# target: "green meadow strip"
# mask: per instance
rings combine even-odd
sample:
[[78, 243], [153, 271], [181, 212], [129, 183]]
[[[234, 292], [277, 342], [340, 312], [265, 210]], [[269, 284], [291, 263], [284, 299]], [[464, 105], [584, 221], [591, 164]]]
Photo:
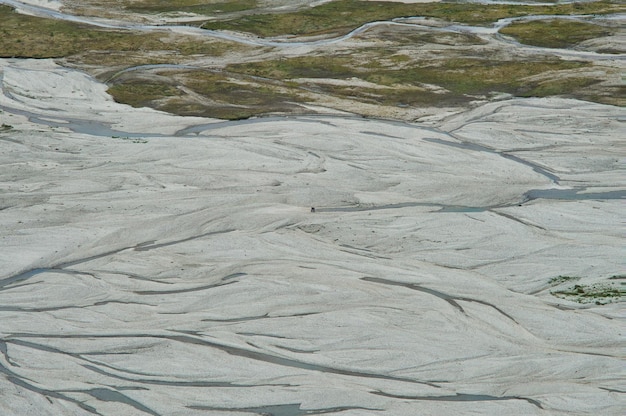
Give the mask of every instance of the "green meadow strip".
[[624, 12], [624, 5], [617, 1], [606, 0], [595, 2], [546, 5], [485, 5], [481, 4], [445, 2], [411, 4], [397, 2], [346, 0], [339, 0], [290, 13], [280, 13], [247, 15], [230, 20], [205, 22], [203, 28], [229, 30], [252, 33], [264, 37], [287, 35], [309, 35], [346, 33], [368, 22], [386, 20], [400, 17], [421, 16], [443, 19], [447, 21], [475, 25], [488, 25], [502, 18], [536, 15], [546, 15], [603, 14]]

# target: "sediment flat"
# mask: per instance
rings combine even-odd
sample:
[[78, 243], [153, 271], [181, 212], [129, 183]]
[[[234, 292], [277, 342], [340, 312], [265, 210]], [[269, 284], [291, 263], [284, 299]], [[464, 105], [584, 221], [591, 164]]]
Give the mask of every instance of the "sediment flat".
[[0, 353], [0, 409], [2, 414], [75, 415], [335, 414], [368, 415], [462, 414], [533, 415], [620, 414], [624, 407], [623, 320], [623, 248], [625, 128], [623, 108], [562, 98], [508, 99], [421, 123], [368, 119], [344, 114], [263, 118], [235, 121], [182, 117], [113, 102], [104, 85], [82, 72], [61, 67], [50, 60], [1, 59], [0, 64]]

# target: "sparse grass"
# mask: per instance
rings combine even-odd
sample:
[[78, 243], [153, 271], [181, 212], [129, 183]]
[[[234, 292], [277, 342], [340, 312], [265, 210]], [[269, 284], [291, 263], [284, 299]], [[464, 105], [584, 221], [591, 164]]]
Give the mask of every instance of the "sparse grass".
[[567, 282], [575, 281], [580, 279], [580, 277], [574, 276], [560, 275], [558, 276], [550, 279], [548, 283], [552, 286], [558, 285]]
[[234, 72], [241, 72], [250, 75], [279, 80], [298, 78], [326, 78], [341, 79], [355, 76], [359, 72], [352, 67], [352, 59], [349, 57], [337, 56], [304, 56], [291, 58], [287, 58], [242, 64], [234, 64], [227, 67]]
[[304, 102], [303, 98], [289, 91], [287, 87], [253, 83], [227, 77], [218, 73], [194, 70], [187, 71], [180, 70], [151, 76], [153, 77], [128, 75], [120, 78], [108, 91], [117, 101], [129, 104], [137, 107], [146, 106], [185, 116], [201, 116], [226, 119], [240, 119], [275, 112], [289, 113], [297, 109], [297, 102]]
[[582, 67], [587, 64], [580, 62], [570, 62], [548, 59], [540, 61], [494, 61], [483, 59], [458, 58], [439, 61], [424, 65], [418, 65], [400, 70], [388, 70], [381, 73], [374, 73], [365, 78], [373, 82], [379, 81], [384, 84], [413, 84], [424, 83], [440, 85], [454, 94], [465, 94], [469, 95], [484, 94], [494, 92], [506, 92], [515, 93], [525, 84], [524, 78], [546, 72], [563, 70]]
[[184, 94], [174, 86], [167, 83], [161, 83], [153, 81], [132, 80], [129, 82], [116, 84], [110, 87], [108, 91], [116, 101], [136, 107], [154, 107], [155, 101], [161, 100], [170, 97], [177, 97]]
[[626, 290], [611, 284], [596, 284], [592, 285], [575, 285], [572, 287], [564, 290], [554, 291], [550, 293], [559, 298], [573, 301], [584, 304], [589, 303], [595, 303], [600, 305], [622, 300], [626, 294]]
[[[469, 100], [471, 96], [500, 92], [532, 94], [533, 86], [526, 83], [525, 78], [546, 72], [551, 72], [585, 67], [588, 63], [555, 60], [531, 61], [494, 61], [486, 59], [463, 58], [445, 59], [409, 64], [404, 63], [403, 67], [399, 69], [394, 65], [386, 65], [386, 55], [379, 59], [370, 59], [365, 66], [361, 63], [361, 59], [342, 56], [308, 56], [278, 60], [231, 65], [228, 70], [278, 80], [286, 80], [300, 78], [321, 78], [344, 79], [355, 77], [383, 86], [395, 87], [391, 90], [361, 91], [365, 94], [359, 94], [359, 90], [351, 91], [352, 96], [383, 95], [379, 102], [386, 103], [395, 102], [408, 105], [423, 104], [435, 105]], [[544, 93], [566, 93], [578, 87], [579, 83], [553, 82], [546, 81], [542, 88]], [[415, 88], [421, 88], [425, 84], [439, 85], [449, 91], [445, 96], [426, 91], [418, 92]], [[345, 90], [333, 87], [333, 91], [345, 95]]]
[[190, 102], [182, 100], [172, 100], [160, 107], [161, 110], [184, 116], [198, 116], [214, 118], [226, 120], [238, 120], [247, 119], [264, 113], [258, 109], [242, 108], [230, 106], [208, 106], [197, 103]]
[[71, 9], [73, 13], [84, 14], [94, 9], [98, 9], [102, 12], [110, 13], [121, 12], [127, 13], [158, 14], [164, 14], [180, 12], [187, 13], [192, 13], [214, 17], [215, 15], [224, 14], [248, 10], [258, 7], [258, 2], [254, 0], [143, 0], [78, 0], [74, 1], [71, 0], [64, 2], [64, 6]]
[[542, 20], [527, 22], [518, 22], [502, 29], [500, 33], [515, 37], [519, 42], [530, 45], [553, 48], [568, 48], [576, 45], [586, 40], [610, 35], [611, 31], [606, 28], [593, 24], [561, 19], [556, 19], [552, 20]]
[[258, 6], [256, 0], [215, 0], [209, 1], [187, 0], [164, 1], [160, 0], [150, 0], [152, 1], [132, 2], [121, 2], [124, 8], [133, 12], [150, 13], [185, 12], [212, 16], [218, 13], [231, 13], [240, 11], [253, 9]]
[[453, 46], [463, 46], [482, 45], [488, 43], [477, 35], [471, 34], [449, 32], [451, 33], [441, 32], [435, 33], [424, 31], [417, 31], [414, 27], [408, 28], [393, 26], [391, 27], [381, 27], [373, 29], [366, 33], [364, 37], [372, 36], [386, 41], [405, 45], [409, 45], [413, 48], [429, 44]]
[[160, 62], [173, 61], [177, 57], [195, 54], [218, 56], [229, 50], [242, 47], [233, 43], [214, 40], [199, 40], [195, 37], [174, 36], [166, 32], [136, 33], [129, 31], [100, 29], [61, 20], [40, 18], [16, 13], [9, 7], [0, 5], [0, 57], [49, 58], [67, 57], [80, 54], [83, 61], [109, 65], [119, 64], [121, 56], [134, 55], [138, 58], [132, 62], [151, 63], [155, 60], [149, 57], [150, 53], [161, 52]]
[[346, 99], [354, 100], [366, 103], [393, 106], [405, 107], [412, 106], [416, 107], [423, 106], [432, 106], [434, 102], [441, 106], [458, 104], [452, 96], [438, 94], [420, 87], [403, 86], [391, 88], [374, 88], [347, 86], [340, 86], [319, 84], [315, 88], [323, 93]]
[[602, 80], [590, 77], [565, 77], [561, 78], [553, 79], [534, 85], [531, 85], [526, 88], [521, 88], [518, 92], [518, 96], [529, 97], [544, 97], [569, 94], [574, 95], [582, 89], [600, 82]]
[[[589, 303], [604, 304], [622, 300], [626, 293], [624, 282], [616, 283], [610, 281], [625, 279], [625, 275], [615, 275], [608, 278], [608, 283], [598, 283], [589, 285], [577, 284], [564, 289], [552, 291], [551, 294], [556, 297], [581, 303]], [[580, 277], [563, 275], [549, 279], [548, 283], [552, 286], [559, 286], [580, 280]]]
[[585, 14], [590, 13], [599, 14], [623, 11], [623, 5], [618, 1], [605, 0], [596, 2], [552, 5], [548, 6], [504, 5], [486, 5], [469, 3], [418, 3], [414, 4], [397, 2], [346, 0], [338, 0], [295, 12], [282, 14], [260, 14], [244, 16], [231, 20], [206, 22], [204, 27], [208, 29], [221, 29], [248, 32], [267, 37], [289, 34], [296, 35], [309, 35], [327, 33], [345, 33], [367, 22], [385, 20], [398, 17], [423, 16], [439, 18], [453, 22], [482, 25], [489, 24], [501, 18], [523, 16], [534, 14]]
[[626, 106], [626, 86], [622, 85], [620, 86], [615, 86], [608, 88], [607, 87], [604, 91], [600, 91], [596, 94], [589, 94], [587, 98], [588, 100], [599, 103], [623, 107]]
[[193, 71], [185, 74], [185, 85], [200, 94], [209, 97], [213, 100], [227, 104], [242, 106], [267, 106], [273, 103], [276, 103], [295, 100], [295, 96], [280, 91], [278, 87], [253, 83], [242, 82], [209, 72], [203, 71]]
[[140, 138], [132, 137], [126, 137], [112, 136], [113, 139], [123, 140], [121, 141], [137, 144], [143, 144], [148, 143], [148, 140]]

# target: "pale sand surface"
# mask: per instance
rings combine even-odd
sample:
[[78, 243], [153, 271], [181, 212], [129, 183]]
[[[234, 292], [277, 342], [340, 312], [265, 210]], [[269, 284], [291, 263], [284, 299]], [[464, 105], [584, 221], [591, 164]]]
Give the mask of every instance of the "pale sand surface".
[[43, 7], [54, 10], [58, 10], [62, 7], [63, 3], [61, 0], [24, 0], [21, 2], [28, 4], [40, 7]]
[[[552, 288], [548, 280], [560, 275], [579, 276], [578, 285], [618, 283], [609, 276], [624, 275], [624, 199], [536, 199], [525, 203], [526, 191], [576, 188], [587, 193], [624, 192], [624, 109], [564, 99], [518, 99], [493, 103], [425, 125], [332, 116], [262, 119], [236, 122], [183, 118], [114, 103], [95, 80], [44, 60], [0, 60], [0, 230], [0, 415], [196, 415], [259, 414], [296, 415], [330, 413], [345, 415], [487, 414], [492, 415], [618, 415], [624, 413], [624, 303], [582, 304], [550, 295], [550, 290], [572, 286], [566, 282]], [[188, 134], [182, 129], [207, 124]]]

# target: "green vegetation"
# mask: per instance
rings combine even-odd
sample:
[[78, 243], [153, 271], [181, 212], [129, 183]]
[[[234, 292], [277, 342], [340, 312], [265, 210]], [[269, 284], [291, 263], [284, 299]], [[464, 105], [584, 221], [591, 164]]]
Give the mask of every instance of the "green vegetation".
[[515, 23], [500, 30], [500, 33], [515, 37], [518, 41], [525, 44], [543, 47], [558, 48], [566, 48], [574, 46], [586, 40], [610, 35], [611, 31], [603, 27], [597, 25], [575, 21], [559, 19], [552, 20], [543, 20]]
[[[150, 0], [152, 1], [132, 2], [127, 3], [131, 3], [122, 7], [133, 12], [150, 13], [183, 12], [207, 15], [213, 15], [217, 13], [229, 13], [257, 8], [257, 0], [217, 0], [209, 1], [187, 0], [178, 0], [174, 1], [164, 0]], [[119, 0], [113, 3], [119, 6]]]
[[307, 78], [323, 78], [344, 79], [358, 75], [359, 71], [353, 68], [353, 59], [350, 57], [338, 56], [329, 55], [331, 56], [306, 56], [241, 64], [230, 65], [229, 70], [265, 78], [278, 79]]
[[410, 84], [423, 83], [439, 85], [456, 94], [467, 94], [471, 95], [495, 92], [506, 92], [515, 93], [525, 85], [524, 78], [549, 71], [556, 71], [568, 69], [579, 68], [587, 64], [580, 62], [568, 62], [556, 60], [530, 61], [495, 61], [479, 59], [458, 58], [458, 59], [443, 60], [430, 65], [416, 66], [399, 70], [387, 70], [384, 74], [376, 73], [369, 75], [366, 79], [383, 83], [393, 83]]
[[280, 92], [278, 88], [270, 85], [260, 85], [256, 83], [244, 82], [240, 80], [230, 79], [224, 76], [204, 71], [197, 71], [185, 74], [186, 81], [185, 85], [200, 94], [207, 96], [216, 101], [239, 106], [265, 106], [271, 103], [294, 100], [294, 96]]
[[[412, 28], [379, 26], [359, 36], [373, 46], [347, 49], [331, 45], [321, 54], [267, 59], [253, 63], [251, 50], [260, 53], [269, 50], [203, 37], [182, 35], [166, 31], [135, 32], [127, 30], [109, 30], [58, 20], [22, 15], [5, 6], [0, 6], [0, 57], [63, 58], [65, 63], [88, 70], [109, 83], [109, 91], [117, 101], [135, 106], [147, 106], [183, 115], [195, 115], [234, 119], [276, 112], [291, 113], [301, 111], [300, 103], [313, 102], [322, 105], [351, 107], [358, 103], [397, 107], [457, 106], [498, 93], [507, 93], [519, 96], [543, 96], [563, 95], [623, 106], [626, 87], [617, 85], [613, 68], [596, 66], [590, 71], [591, 63], [536, 55], [532, 58], [503, 53], [478, 36], [470, 34], [434, 32]], [[418, 15], [474, 24], [489, 24], [502, 17], [549, 13], [606, 13], [623, 9], [618, 2], [607, 0], [597, 2], [544, 6], [496, 5], [488, 6], [466, 3], [429, 3], [413, 4], [348, 0], [339, 0], [289, 13], [259, 14], [241, 13], [236, 20], [206, 22], [205, 27], [230, 29], [263, 35], [310, 34], [347, 32], [368, 21]], [[202, 14], [228, 13], [260, 7], [265, 3], [250, 0], [104, 1], [77, 2], [77, 8], [94, 7], [104, 13], [114, 9], [149, 13], [190, 12]], [[608, 29], [575, 21], [551, 20], [516, 24], [509, 27], [521, 41], [533, 43], [549, 28], [551, 42], [566, 42], [570, 46], [590, 37], [606, 35]], [[244, 62], [223, 67], [217, 62], [211, 70], [154, 70], [139, 68], [131, 72], [122, 72], [124, 68], [149, 64], [194, 63], [200, 56], [203, 67], [211, 56], [221, 56], [233, 51], [247, 56]], [[363, 109], [370, 106], [354, 106]]]
[[525, 97], [545, 97], [557, 95], [574, 94], [585, 88], [601, 82], [601, 80], [590, 77], [560, 77], [562, 78], [552, 79], [522, 88], [517, 91], [517, 95]]
[[143, 144], [148, 143], [148, 140], [139, 138], [132, 137], [126, 137], [112, 136], [113, 139], [118, 139], [123, 141], [132, 143], [137, 144]]
[[548, 283], [553, 286], [561, 284], [565, 282], [575, 281], [580, 279], [580, 277], [563, 275], [558, 276], [550, 279]]
[[113, 96], [116, 101], [128, 104], [135, 107], [151, 107], [154, 102], [165, 98], [181, 96], [183, 94], [176, 87], [167, 83], [163, 83], [151, 81], [131, 80], [130, 82], [117, 84], [109, 88], [108, 92]]
[[[621, 301], [626, 294], [625, 282], [616, 283], [610, 282], [616, 280], [622, 280], [626, 278], [624, 275], [615, 275], [608, 278], [608, 283], [598, 283], [589, 285], [577, 284], [564, 289], [552, 291], [551, 294], [556, 297], [581, 303], [589, 303], [604, 304], [616, 301]], [[559, 286], [579, 280], [581, 277], [562, 275], [550, 279], [548, 283], [552, 286]]]
[[347, 0], [338, 0], [295, 12], [282, 14], [260, 14], [243, 16], [232, 20], [207, 22], [203, 27], [210, 29], [218, 29], [248, 32], [266, 37], [289, 34], [296, 35], [310, 35], [326, 33], [345, 33], [367, 22], [392, 19], [399, 17], [422, 16], [433, 17], [455, 22], [478, 25], [485, 25], [502, 18], [524, 16], [534, 14], [548, 15], [555, 14], [598, 14], [623, 12], [623, 6], [619, 1], [605, 0], [596, 2], [563, 4], [547, 6], [495, 5], [486, 6], [481, 4], [465, 3], [419, 3], [415, 4], [396, 2]]
[[562, 299], [570, 300], [580, 303], [595, 303], [599, 305], [610, 303], [616, 301], [621, 301], [626, 295], [626, 290], [615, 285], [607, 284], [596, 284], [592, 285], [575, 285], [572, 287], [564, 290], [554, 291], [551, 294]]
[[288, 88], [230, 78], [224, 75], [207, 71], [189, 70], [191, 71], [172, 71], [149, 76], [144, 75], [136, 78], [128, 76], [120, 77], [108, 91], [116, 101], [139, 107], [146, 106], [181, 115], [209, 117], [227, 119], [240, 119], [275, 112], [291, 112], [297, 109], [296, 102], [303, 102], [304, 98], [290, 92]]
[[237, 12], [255, 9], [258, 5], [256, 0], [145, 0], [82, 0], [79, 2], [69, 2], [63, 6], [70, 9], [72, 14], [86, 14], [93, 13], [93, 9], [98, 9], [100, 13], [114, 15], [122, 13], [162, 14], [177, 13], [191, 13], [212, 16]]
[[429, 44], [455, 46], [463, 46], [482, 45], [488, 43], [476, 35], [463, 33], [447, 32], [440, 32], [434, 33], [426, 31], [419, 31], [412, 27], [408, 28], [393, 26], [391, 27], [385, 27], [377, 28], [374, 36], [383, 39], [388, 42], [392, 42], [400, 44], [409, 45], [413, 48]]
[[147, 52], [162, 52], [158, 62], [174, 61], [177, 57], [195, 54], [218, 56], [229, 50], [242, 47], [228, 42], [212, 40], [201, 40], [180, 36], [174, 36], [167, 32], [135, 33], [129, 31], [100, 29], [61, 20], [40, 18], [16, 13], [12, 8], [0, 5], [0, 57], [47, 58], [68, 57], [81, 54], [81, 61], [103, 65], [114, 65], [120, 62], [120, 56], [125, 56], [122, 62], [135, 63], [154, 63], [155, 59], [148, 56]]
[[[229, 66], [230, 71], [279, 80], [303, 78], [327, 78], [338, 79], [359, 78], [382, 86], [393, 87], [393, 90], [349, 90], [333, 87], [331, 92], [341, 95], [348, 93], [353, 97], [379, 95], [385, 96], [377, 102], [385, 103], [445, 105], [454, 102], [469, 101], [473, 95], [482, 95], [496, 92], [521, 93], [531, 95], [534, 88], [524, 78], [544, 73], [585, 67], [588, 63], [556, 60], [530, 61], [502, 61], [473, 58], [444, 59], [405, 64], [401, 69], [396, 65], [387, 65], [387, 56], [380, 56], [376, 59], [370, 55], [366, 65], [362, 65], [357, 52], [352, 57], [338, 56], [310, 56], [233, 65]], [[566, 83], [556, 80], [552, 82], [545, 81], [542, 88], [551, 90], [555, 94], [573, 93], [580, 84]], [[436, 94], [422, 90], [425, 84], [436, 85], [447, 89], [447, 94]]]

